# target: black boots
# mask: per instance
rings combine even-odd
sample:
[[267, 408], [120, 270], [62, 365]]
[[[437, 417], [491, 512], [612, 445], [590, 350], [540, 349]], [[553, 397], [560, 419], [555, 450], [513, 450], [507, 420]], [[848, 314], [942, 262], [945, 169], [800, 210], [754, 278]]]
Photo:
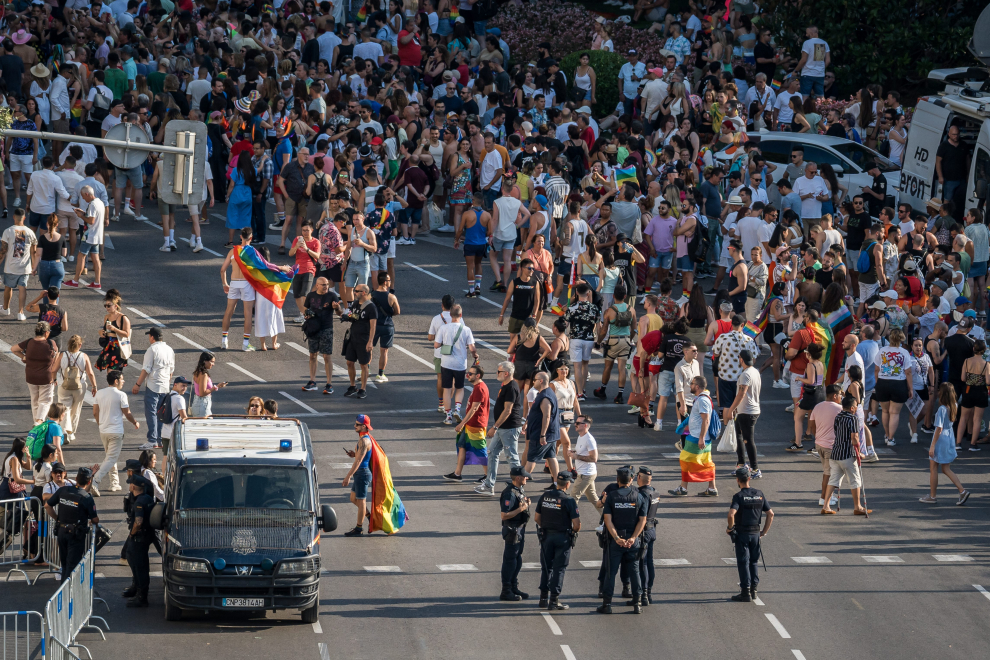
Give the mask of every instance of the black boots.
[[556, 594], [550, 597], [547, 609], [551, 611], [558, 610], [565, 610], [570, 609], [568, 605], [560, 603]]
[[529, 599], [529, 594], [518, 589], [518, 584], [513, 584], [511, 587], [511, 592], [523, 599]]
[[621, 596], [624, 598], [630, 598], [633, 596], [632, 595], [629, 584], [623, 584], [623, 588]]
[[653, 602], [651, 590], [646, 590], [643, 595], [641, 603], [643, 606], [647, 606]]
[[522, 600], [522, 598], [519, 594], [514, 593], [510, 585], [503, 585], [503, 587], [499, 599], [501, 601], [517, 602]]
[[122, 592], [121, 596], [125, 598], [132, 598], [136, 595], [137, 591], [136, 585], [132, 583], [129, 587], [128, 587]]
[[606, 601], [600, 606], [595, 610], [601, 614], [612, 614], [612, 609], [610, 601]]
[[541, 590], [539, 603], [538, 605], [540, 609], [544, 609], [548, 608], [549, 604], [549, 596], [548, 592], [542, 592]]
[[126, 606], [129, 608], [143, 608], [149, 606], [146, 589], [141, 591], [136, 592], [134, 597], [127, 601]]
[[740, 594], [734, 595], [731, 598], [732, 601], [739, 602], [752, 602], [753, 599], [750, 592], [750, 588], [743, 588]]
[[749, 592], [750, 590], [750, 595], [753, 601], [755, 601], [758, 597], [758, 591], [756, 586], [751, 586]]

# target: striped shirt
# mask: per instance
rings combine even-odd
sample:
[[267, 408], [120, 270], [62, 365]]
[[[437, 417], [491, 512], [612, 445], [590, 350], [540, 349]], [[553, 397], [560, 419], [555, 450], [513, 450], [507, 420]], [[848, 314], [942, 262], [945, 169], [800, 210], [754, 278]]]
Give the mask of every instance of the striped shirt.
[[561, 176], [551, 176], [546, 182], [544, 186], [551, 216], [555, 219], [559, 220], [565, 216], [567, 212], [567, 198], [570, 192], [570, 186]]
[[836, 416], [833, 426], [835, 439], [831, 451], [830, 458], [833, 460], [845, 460], [853, 456], [852, 442], [852, 438], [856, 437], [857, 445], [859, 436], [858, 421], [855, 415], [844, 410]]

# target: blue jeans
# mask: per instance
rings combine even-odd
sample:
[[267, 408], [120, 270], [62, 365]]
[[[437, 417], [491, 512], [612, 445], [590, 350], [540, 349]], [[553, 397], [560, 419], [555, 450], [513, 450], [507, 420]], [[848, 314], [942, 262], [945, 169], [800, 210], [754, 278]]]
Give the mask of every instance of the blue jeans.
[[169, 392], [157, 393], [146, 387], [144, 398], [145, 416], [147, 427], [147, 436], [148, 442], [159, 444], [161, 440], [161, 431], [163, 423], [157, 416], [157, 410], [165, 398], [169, 396]]
[[487, 20], [475, 20], [474, 23], [475, 34], [481, 37], [486, 37]]
[[39, 281], [42, 289], [47, 289], [52, 286], [60, 288], [65, 275], [64, 267], [59, 259], [52, 261], [40, 261], [38, 268]]
[[504, 448], [511, 466], [516, 467], [521, 465], [519, 457], [517, 444], [522, 428], [499, 428], [494, 433], [488, 446], [488, 460], [487, 477], [483, 485], [488, 488], [493, 488], [496, 480], [500, 453]]
[[942, 197], [943, 201], [952, 201], [956, 190], [964, 184], [964, 181], [947, 181], [943, 185], [943, 193]]
[[824, 95], [824, 76], [820, 77], [814, 76], [808, 76], [802, 75], [800, 78], [800, 92], [803, 96], [807, 96], [809, 93], [813, 93], [817, 96], [820, 97]]
[[487, 190], [483, 190], [484, 202], [484, 209], [490, 212], [492, 211], [494, 201], [499, 198], [501, 194], [500, 190], [495, 190], [491, 188]]

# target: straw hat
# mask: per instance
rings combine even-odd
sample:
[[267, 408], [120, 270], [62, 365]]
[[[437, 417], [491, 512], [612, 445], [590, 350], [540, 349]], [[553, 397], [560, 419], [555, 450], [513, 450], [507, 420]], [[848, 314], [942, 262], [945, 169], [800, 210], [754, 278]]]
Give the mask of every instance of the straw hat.
[[38, 63], [29, 70], [31, 74], [38, 78], [46, 78], [50, 75], [50, 71], [47, 67], [40, 63]]

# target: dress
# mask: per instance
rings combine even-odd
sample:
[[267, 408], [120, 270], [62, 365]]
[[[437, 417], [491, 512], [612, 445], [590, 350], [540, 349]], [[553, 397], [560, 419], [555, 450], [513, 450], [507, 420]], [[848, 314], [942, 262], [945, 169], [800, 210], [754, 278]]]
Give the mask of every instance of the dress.
[[[449, 197], [449, 204], [471, 204], [472, 198], [470, 168], [464, 168], [453, 182], [451, 191]], [[457, 155], [457, 166], [467, 163], [459, 152]]]
[[942, 429], [934, 449], [934, 458], [929, 458], [938, 464], [948, 464], [953, 462], [957, 458], [957, 453], [952, 420], [949, 419], [948, 411], [944, 405], [937, 411], [934, 422], [934, 426]]
[[[115, 335], [107, 334], [108, 343], [102, 350], [95, 363], [95, 368], [100, 371], [113, 370], [123, 370], [127, 365], [127, 360], [122, 357], [119, 341]], [[116, 328], [122, 328], [122, 325], [117, 325], [125, 318], [122, 314], [117, 323], [110, 322]]]
[[252, 191], [244, 182], [243, 176], [239, 170], [235, 168], [231, 174], [231, 178], [235, 185], [228, 201], [226, 225], [227, 229], [240, 229], [251, 226], [252, 212]]
[[284, 319], [282, 309], [276, 306], [262, 295], [257, 295], [255, 303], [254, 335], [259, 338], [274, 337], [285, 332]]

